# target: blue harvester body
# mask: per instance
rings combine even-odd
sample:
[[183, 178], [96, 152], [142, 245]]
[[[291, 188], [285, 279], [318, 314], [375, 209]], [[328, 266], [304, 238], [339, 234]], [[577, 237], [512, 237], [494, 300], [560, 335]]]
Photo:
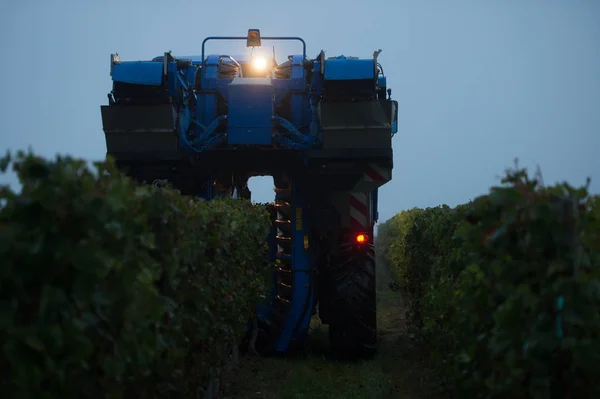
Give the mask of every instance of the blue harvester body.
[[[381, 65], [377, 61], [378, 51], [369, 60], [343, 56], [326, 58], [323, 51], [315, 58], [308, 59], [304, 40], [294, 37], [260, 37], [259, 30], [249, 30], [248, 37], [209, 37], [203, 41], [201, 56], [174, 57], [169, 52], [148, 61], [121, 61], [118, 55], [111, 55], [110, 71], [113, 85], [108, 104], [101, 107], [108, 154], [114, 157], [120, 167], [134, 178], [148, 183], [167, 180], [185, 194], [211, 199], [220, 196], [251, 198], [247, 183], [250, 176], [273, 175], [276, 196], [271, 208], [273, 225], [270, 241], [270, 261], [278, 260], [271, 293], [258, 307], [258, 345], [264, 353], [284, 353], [305, 343], [311, 317], [316, 314], [329, 326], [332, 345], [341, 351], [373, 353], [376, 341], [373, 230], [377, 217], [377, 189], [391, 179], [392, 161], [392, 137], [397, 128], [397, 102], [392, 100]], [[294, 40], [302, 44], [302, 53], [289, 56], [283, 63], [251, 56], [205, 55], [205, 43], [210, 40], [247, 40], [247, 47], [259, 47], [264, 40]]]

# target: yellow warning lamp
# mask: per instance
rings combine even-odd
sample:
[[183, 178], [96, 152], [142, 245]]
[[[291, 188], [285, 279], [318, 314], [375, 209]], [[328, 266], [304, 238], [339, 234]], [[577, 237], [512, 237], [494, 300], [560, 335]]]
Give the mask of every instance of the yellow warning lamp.
[[247, 47], [261, 47], [261, 43], [260, 30], [258, 29], [250, 29], [248, 30], [247, 41]]

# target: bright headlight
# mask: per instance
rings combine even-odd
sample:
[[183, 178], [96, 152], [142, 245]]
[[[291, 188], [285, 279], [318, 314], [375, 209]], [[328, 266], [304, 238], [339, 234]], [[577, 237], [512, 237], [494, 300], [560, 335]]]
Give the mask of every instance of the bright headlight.
[[262, 70], [266, 69], [267, 65], [267, 61], [265, 58], [261, 57], [254, 57], [252, 60], [252, 65], [254, 69]]

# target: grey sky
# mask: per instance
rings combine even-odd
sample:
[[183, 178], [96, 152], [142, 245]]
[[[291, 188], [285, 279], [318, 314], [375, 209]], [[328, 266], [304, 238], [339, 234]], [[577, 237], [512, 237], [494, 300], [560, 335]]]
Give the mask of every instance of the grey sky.
[[[444, 203], [453, 206], [485, 192], [517, 156], [525, 167], [540, 165], [547, 184], [563, 179], [579, 186], [591, 175], [593, 192], [600, 192], [600, 36], [600, 0], [409, 1], [255, 1], [140, 1], [124, 0], [82, 1], [0, 0], [0, 47], [3, 55], [0, 70], [3, 92], [0, 98], [0, 149], [25, 149], [31, 145], [36, 152], [50, 157], [59, 152], [96, 160], [106, 155], [99, 106], [107, 101], [106, 93], [110, 91], [109, 54], [117, 51], [124, 60], [149, 59], [170, 50], [179, 55], [200, 54], [201, 39], [210, 35], [244, 35], [248, 28], [260, 28], [264, 35], [299, 35], [307, 40], [309, 57], [324, 49], [331, 56], [343, 54], [369, 57], [375, 49], [384, 49], [379, 58], [400, 108], [399, 133], [394, 137], [395, 165], [392, 181], [380, 191], [381, 222], [405, 208], [432, 206]], [[259, 201], [270, 201], [273, 194], [268, 180], [252, 181], [253, 196]], [[211, 44], [208, 52], [219, 52], [218, 44]], [[279, 55], [299, 49], [286, 47]]]

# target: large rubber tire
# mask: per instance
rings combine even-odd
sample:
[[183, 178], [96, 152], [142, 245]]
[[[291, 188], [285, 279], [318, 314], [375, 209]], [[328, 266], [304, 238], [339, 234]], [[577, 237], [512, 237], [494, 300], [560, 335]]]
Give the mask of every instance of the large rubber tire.
[[329, 334], [330, 343], [336, 357], [347, 359], [369, 358], [377, 353], [376, 282], [374, 249], [372, 246], [362, 253], [351, 252], [351, 246], [341, 247], [339, 264], [332, 269], [330, 274], [332, 289], [330, 299], [330, 311]]

